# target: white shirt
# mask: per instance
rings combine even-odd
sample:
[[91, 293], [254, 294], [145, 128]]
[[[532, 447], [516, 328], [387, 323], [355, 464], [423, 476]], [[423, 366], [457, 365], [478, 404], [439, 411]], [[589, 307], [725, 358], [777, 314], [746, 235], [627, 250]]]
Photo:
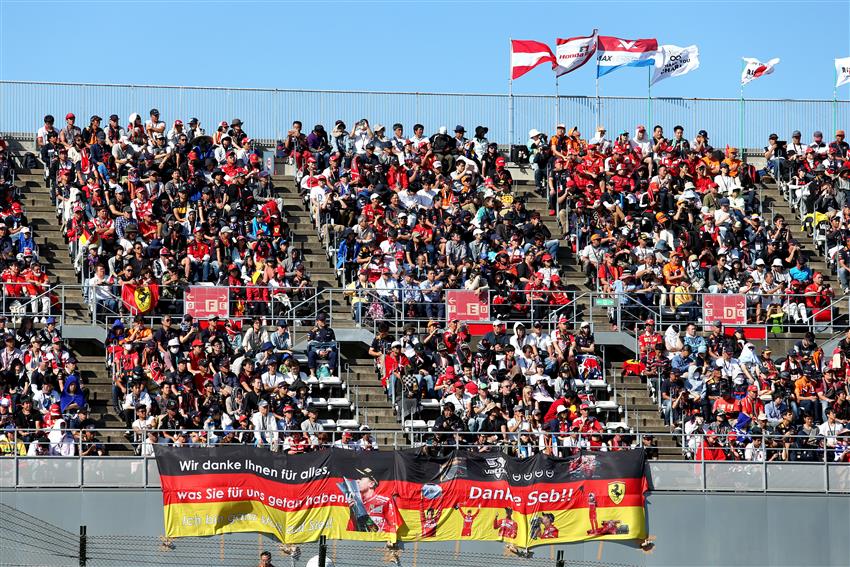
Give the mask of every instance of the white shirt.
[[148, 133], [152, 130], [158, 131], [164, 133], [166, 126], [165, 122], [160, 120], [155, 122], [149, 119], [145, 123], [145, 132]]
[[134, 409], [138, 407], [143, 406], [150, 408], [152, 404], [150, 396], [145, 390], [142, 390], [139, 395], [138, 399], [134, 401], [134, 397], [132, 391], [128, 391], [124, 399], [123, 409]]
[[278, 372], [271, 374], [268, 372], [264, 372], [261, 377], [264, 387], [276, 387], [279, 383], [284, 382], [286, 378], [284, 374]]
[[420, 206], [424, 208], [430, 208], [433, 204], [434, 197], [438, 194], [434, 189], [420, 189], [416, 194], [417, 199]]
[[365, 451], [368, 450], [378, 450], [378, 445], [374, 438], [367, 439], [364, 437], [359, 440], [359, 445], [360, 449]]
[[396, 280], [389, 278], [385, 278], [382, 276], [373, 284], [379, 296], [384, 297], [394, 296], [398, 286]]
[[716, 366], [722, 370], [722, 374], [724, 378], [732, 379], [735, 384], [740, 384], [743, 380], [743, 372], [739, 361], [735, 358], [731, 358], [727, 361], [722, 357], [717, 359]]
[[275, 416], [270, 412], [263, 416], [260, 410], [252, 415], [251, 420], [257, 441], [263, 445], [275, 445], [278, 440], [278, 425]]
[[630, 139], [630, 144], [633, 149], [639, 149], [644, 157], [648, 156], [651, 152], [652, 148], [652, 144], [649, 138], [644, 137], [643, 139], [638, 140], [636, 135]]

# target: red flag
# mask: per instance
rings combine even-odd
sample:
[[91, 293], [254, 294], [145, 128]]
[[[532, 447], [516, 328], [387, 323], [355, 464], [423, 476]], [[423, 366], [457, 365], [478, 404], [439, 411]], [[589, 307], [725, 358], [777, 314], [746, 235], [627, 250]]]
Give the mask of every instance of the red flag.
[[544, 43], [531, 40], [511, 40], [511, 78], [516, 79], [523, 75], [538, 65], [545, 62], [551, 62], [553, 70], [556, 65], [556, 59], [550, 48]]
[[129, 284], [124, 284], [122, 288], [122, 302], [132, 315], [141, 314], [146, 314], [152, 311], [158, 303], [159, 295], [158, 284], [145, 284], [141, 285]]

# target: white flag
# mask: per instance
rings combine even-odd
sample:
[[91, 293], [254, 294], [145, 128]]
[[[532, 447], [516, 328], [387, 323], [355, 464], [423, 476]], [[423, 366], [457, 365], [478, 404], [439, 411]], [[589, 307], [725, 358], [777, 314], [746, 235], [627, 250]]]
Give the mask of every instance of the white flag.
[[848, 83], [850, 83], [850, 57], [835, 59], [836, 76], [836, 88]]
[[660, 45], [654, 57], [654, 73], [651, 82], [653, 84], [670, 77], [674, 77], [683, 75], [698, 68], [699, 66], [699, 51], [697, 46], [693, 45], [686, 47], [680, 47], [673, 45]]
[[575, 70], [582, 66], [593, 57], [596, 52], [597, 46], [597, 30], [594, 29], [591, 36], [565, 39], [558, 38], [555, 55], [557, 66], [554, 73], [559, 77]]
[[743, 58], [746, 64], [741, 77], [741, 84], [745, 85], [755, 79], [772, 73], [776, 65], [780, 62], [779, 58], [770, 59], [767, 63], [763, 63], [756, 59], [752, 58]]

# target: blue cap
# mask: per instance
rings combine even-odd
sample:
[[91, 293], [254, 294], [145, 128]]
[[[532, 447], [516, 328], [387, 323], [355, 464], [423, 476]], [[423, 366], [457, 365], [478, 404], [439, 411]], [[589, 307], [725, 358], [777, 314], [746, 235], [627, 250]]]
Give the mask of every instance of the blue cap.
[[55, 324], [56, 322], [56, 321], [55, 317], [51, 316], [47, 318], [46, 323], [47, 324]]
[[6, 425], [4, 429], [6, 431], [15, 431], [15, 429], [16, 429], [14, 425], [8, 424], [10, 425]]
[[114, 322], [112, 326], [114, 328], [123, 328], [124, 326], [123, 322], [119, 319]]
[[268, 341], [264, 343], [260, 346], [260, 351], [264, 351], [271, 350], [274, 348], [272, 343]]

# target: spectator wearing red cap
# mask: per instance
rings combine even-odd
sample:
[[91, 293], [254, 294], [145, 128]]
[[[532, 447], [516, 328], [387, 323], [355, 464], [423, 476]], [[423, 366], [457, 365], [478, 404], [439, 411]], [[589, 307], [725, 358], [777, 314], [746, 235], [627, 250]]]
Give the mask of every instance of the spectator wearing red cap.
[[75, 125], [76, 118], [74, 114], [69, 112], [65, 117], [65, 127], [60, 131], [59, 138], [59, 142], [65, 146], [65, 148], [70, 149], [73, 144], [75, 137], [82, 134], [81, 129]]

